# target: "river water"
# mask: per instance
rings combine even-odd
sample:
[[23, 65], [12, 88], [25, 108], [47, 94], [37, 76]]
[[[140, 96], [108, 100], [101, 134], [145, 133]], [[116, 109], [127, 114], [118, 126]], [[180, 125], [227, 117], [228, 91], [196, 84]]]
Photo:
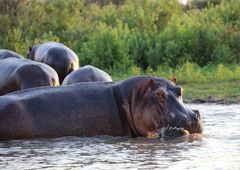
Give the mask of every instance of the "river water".
[[17, 140], [0, 142], [0, 169], [17, 169], [21, 170], [26, 169], [55, 169], [59, 170], [64, 169], [151, 169], [171, 169], [175, 170], [188, 169], [212, 169], [216, 170], [229, 169], [240, 169], [240, 105], [215, 105], [189, 104], [188, 106], [193, 109], [199, 109], [202, 114], [204, 131], [203, 136], [189, 136], [166, 141], [161, 140], [140, 138], [134, 139], [130, 139], [123, 137], [116, 137], [102, 136], [90, 138], [68, 137], [49, 139]]

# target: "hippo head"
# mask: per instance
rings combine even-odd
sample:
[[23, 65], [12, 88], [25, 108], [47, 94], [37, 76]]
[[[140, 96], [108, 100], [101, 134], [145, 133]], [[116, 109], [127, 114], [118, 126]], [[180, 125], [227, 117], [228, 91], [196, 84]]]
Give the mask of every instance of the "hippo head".
[[172, 83], [164, 79], [153, 77], [149, 77], [140, 81], [135, 89], [131, 93], [129, 98], [124, 107], [131, 130], [134, 135], [132, 136], [143, 136], [152, 138], [158, 137], [165, 138], [182, 136], [187, 134], [202, 133], [201, 119], [200, 115], [198, 111], [192, 111], [185, 107], [180, 97], [182, 90], [178, 90], [180, 89]]

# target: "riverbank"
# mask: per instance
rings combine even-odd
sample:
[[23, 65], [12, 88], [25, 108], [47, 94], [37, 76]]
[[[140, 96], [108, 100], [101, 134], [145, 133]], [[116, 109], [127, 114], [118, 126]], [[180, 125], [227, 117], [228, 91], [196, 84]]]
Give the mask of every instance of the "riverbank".
[[216, 82], [212, 83], [212, 82], [203, 83], [191, 84], [193, 83], [188, 83], [181, 85], [184, 89], [184, 96], [183, 98], [186, 103], [206, 103], [227, 104], [236, 104], [236, 103], [240, 104], [240, 80], [235, 80], [237, 81], [221, 82]]

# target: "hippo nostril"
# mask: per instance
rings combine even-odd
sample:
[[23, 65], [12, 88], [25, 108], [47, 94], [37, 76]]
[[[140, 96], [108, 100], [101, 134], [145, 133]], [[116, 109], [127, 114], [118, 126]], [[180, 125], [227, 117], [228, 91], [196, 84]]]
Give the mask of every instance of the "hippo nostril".
[[198, 114], [192, 114], [191, 117], [191, 123], [195, 124], [195, 123], [199, 122], [200, 118], [199, 120]]
[[199, 122], [199, 118], [197, 114], [195, 114], [192, 118], [193, 122], [191, 123], [195, 124]]
[[201, 119], [200, 112], [197, 110], [191, 110], [197, 115], [195, 115], [197, 119]]

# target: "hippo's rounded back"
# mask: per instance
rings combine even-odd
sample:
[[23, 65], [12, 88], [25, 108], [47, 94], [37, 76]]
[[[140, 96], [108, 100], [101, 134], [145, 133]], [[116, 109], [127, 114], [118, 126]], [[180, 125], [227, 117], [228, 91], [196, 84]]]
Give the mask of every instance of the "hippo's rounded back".
[[59, 85], [59, 80], [56, 71], [49, 66], [43, 63], [40, 63], [26, 59], [6, 58], [0, 62], [0, 95], [2, 95], [15, 91], [31, 88], [43, 86], [55, 86]]
[[41, 44], [35, 45], [30, 48], [29, 51], [28, 57], [33, 60], [40, 62], [42, 62], [52, 67], [58, 74], [60, 83], [61, 83], [66, 76], [73, 71], [79, 68], [79, 60], [77, 55], [69, 48], [63, 44], [62, 43], [52, 42], [47, 42]]
[[112, 79], [110, 75], [102, 70], [99, 69], [91, 65], [86, 65], [86, 66], [79, 68], [81, 69], [76, 70], [71, 73], [66, 77], [65, 78], [62, 84], [63, 85], [69, 85], [78, 83], [83, 82], [112, 82]]
[[23, 59], [24, 57], [21, 55], [13, 51], [4, 49], [0, 49], [0, 60], [8, 58], [19, 58]]

